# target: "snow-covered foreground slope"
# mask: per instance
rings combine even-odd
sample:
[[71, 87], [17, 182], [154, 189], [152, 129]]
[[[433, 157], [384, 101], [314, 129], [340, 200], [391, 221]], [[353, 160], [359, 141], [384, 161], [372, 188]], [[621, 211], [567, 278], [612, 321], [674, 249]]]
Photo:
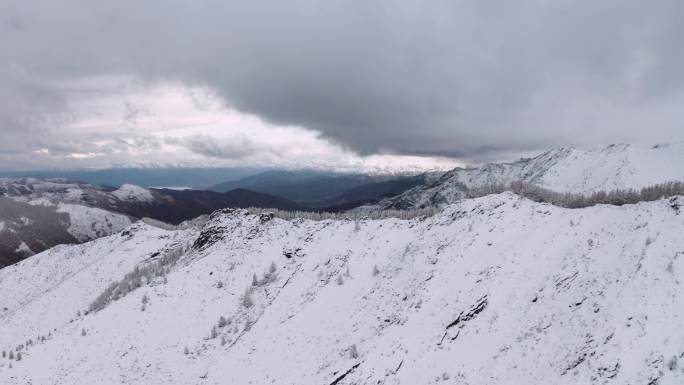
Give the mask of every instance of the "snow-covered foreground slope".
[[587, 150], [572, 148], [562, 148], [549, 151], [531, 159], [523, 159], [515, 162], [489, 164], [476, 168], [457, 168], [446, 173], [439, 180], [412, 189], [399, 196], [380, 202], [381, 207], [411, 208], [453, 203], [463, 198], [464, 189], [496, 184], [508, 184], [515, 181], [521, 181], [555, 191], [582, 194], [619, 189], [638, 189], [660, 183], [684, 180], [684, 143], [673, 143], [647, 147], [627, 145], [613, 145], [603, 148]]
[[[78, 246], [60, 246], [0, 271], [0, 349], [8, 349], [33, 338], [33, 345], [22, 349], [22, 361], [0, 359], [0, 383], [9, 384], [422, 384], [682, 384], [684, 378], [684, 254], [684, 214], [680, 214], [681, 198], [618, 207], [602, 206], [572, 210], [531, 202], [508, 193], [461, 202], [428, 219], [361, 221], [290, 221], [247, 215], [242, 211], [216, 213], [201, 230], [165, 231], [139, 223], [127, 231]], [[167, 273], [97, 312], [81, 315], [110, 282], [190, 242], [195, 244]]]

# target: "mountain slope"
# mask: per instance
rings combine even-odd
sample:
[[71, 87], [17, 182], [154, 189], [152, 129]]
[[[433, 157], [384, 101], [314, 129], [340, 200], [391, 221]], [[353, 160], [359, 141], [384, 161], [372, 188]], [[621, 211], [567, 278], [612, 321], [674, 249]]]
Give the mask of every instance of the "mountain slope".
[[[77, 241], [73, 234], [69, 231], [70, 221], [68, 214], [61, 213], [56, 210], [40, 206], [36, 206], [21, 202], [16, 202], [8, 198], [0, 197], [0, 267], [12, 264], [37, 252], [45, 250], [47, 245], [51, 245], [63, 243], [73, 243]], [[44, 236], [38, 236], [34, 234], [41, 234]]]
[[[298, 171], [276, 170], [270, 170], [235, 180], [223, 182], [209, 187], [208, 191], [225, 192], [239, 188], [243, 188], [255, 191], [267, 193], [272, 193], [281, 186], [295, 184], [303, 182], [307, 183], [314, 180], [331, 176], [330, 174], [322, 172], [306, 170]], [[288, 195], [278, 194], [282, 196], [288, 197]]]
[[189, 190], [147, 189], [126, 183], [117, 189], [61, 180], [15, 179], [0, 179], [0, 267], [16, 262], [36, 252], [40, 252], [58, 244], [84, 242], [120, 231], [137, 219], [147, 217], [173, 224], [177, 224], [225, 207], [264, 207], [288, 210], [300, 210], [300, 206], [283, 198], [246, 190], [236, 190], [224, 194], [209, 191]]
[[348, 189], [331, 199], [318, 203], [322, 207], [327, 211], [343, 211], [355, 208], [364, 204], [374, 203], [384, 198], [395, 196], [417, 186], [423, 185], [429, 178], [428, 173], [415, 176], [398, 177], [389, 180], [365, 184]]
[[[0, 270], [0, 339], [0, 346], [13, 347], [37, 336], [48, 336], [22, 350], [22, 361], [0, 360], [0, 384], [48, 383], [57, 384], [123, 383], [132, 384], [420, 384], [439, 383], [500, 384], [681, 384], [684, 378], [679, 360], [684, 354], [684, 237], [683, 197], [619, 207], [601, 206], [571, 210], [532, 202], [507, 193], [459, 202], [433, 217], [406, 221], [394, 219], [371, 221], [289, 221], [228, 210], [215, 213], [201, 230], [165, 231], [138, 223], [125, 232], [78, 246], [62, 246]], [[83, 315], [94, 297], [128, 273], [145, 270], [146, 265], [165, 272], [96, 312]], [[177, 262], [153, 266], [166, 255], [179, 255]]]
[[299, 205], [284, 198], [276, 196], [243, 189], [237, 189], [222, 193], [218, 193], [210, 191], [192, 190], [171, 190], [164, 189], [152, 191], [161, 195], [165, 198], [158, 200], [157, 204], [146, 207], [146, 216], [172, 223], [176, 223], [210, 213], [216, 210], [229, 207], [236, 208], [258, 207], [288, 210], [298, 210], [302, 209]]
[[591, 150], [564, 148], [549, 151], [531, 159], [522, 159], [516, 162], [488, 164], [477, 168], [457, 168], [448, 172], [436, 181], [412, 189], [399, 196], [380, 202], [379, 207], [403, 209], [453, 203], [463, 198], [464, 189], [494, 184], [507, 184], [517, 180], [559, 192], [566, 192], [588, 194], [598, 191], [607, 191], [615, 189], [637, 189], [663, 182], [684, 180], [684, 143], [658, 145], [649, 148], [627, 145], [613, 145], [603, 148]]

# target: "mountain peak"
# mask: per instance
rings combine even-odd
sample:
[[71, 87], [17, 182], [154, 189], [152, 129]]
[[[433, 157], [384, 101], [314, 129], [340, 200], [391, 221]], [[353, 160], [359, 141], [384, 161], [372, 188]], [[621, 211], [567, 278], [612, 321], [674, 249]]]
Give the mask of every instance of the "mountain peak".
[[465, 189], [497, 184], [508, 184], [515, 181], [520, 181], [555, 191], [579, 194], [590, 194], [597, 191], [608, 191], [616, 189], [638, 189], [660, 183], [684, 180], [684, 169], [678, 165], [684, 164], [684, 145], [679, 142], [648, 147], [643, 147], [624, 144], [616, 144], [590, 149], [580, 149], [572, 147], [563, 147], [550, 150], [532, 158], [528, 158], [509, 163], [490, 163], [479, 167], [454, 169], [446, 173], [434, 183], [416, 187], [402, 194], [379, 203], [380, 207], [409, 208], [452, 203], [462, 200]]

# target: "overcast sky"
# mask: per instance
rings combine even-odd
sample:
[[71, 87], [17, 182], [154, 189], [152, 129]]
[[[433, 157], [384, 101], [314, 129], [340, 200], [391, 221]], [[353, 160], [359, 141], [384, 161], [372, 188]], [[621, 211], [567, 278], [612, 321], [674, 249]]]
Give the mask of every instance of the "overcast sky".
[[66, 0], [0, 0], [0, 170], [164, 164], [173, 165], [272, 165], [344, 168], [444, 168], [464, 163], [504, 160], [558, 146], [592, 146], [619, 142], [649, 144], [684, 140], [684, 22], [684, 3], [680, 0], [591, 0], [353, 1], [308, 1]]

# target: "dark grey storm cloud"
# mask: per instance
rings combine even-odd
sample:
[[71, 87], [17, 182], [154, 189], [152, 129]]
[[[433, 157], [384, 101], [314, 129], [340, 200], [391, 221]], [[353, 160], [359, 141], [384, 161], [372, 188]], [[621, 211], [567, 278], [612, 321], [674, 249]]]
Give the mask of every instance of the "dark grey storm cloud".
[[[476, 158], [500, 151], [521, 151], [561, 145], [583, 145], [595, 143], [684, 140], [684, 51], [682, 47], [684, 2], [677, 0], [637, 1], [633, 0], [409, 1], [183, 1], [179, 0], [119, 1], [64, 0], [60, 1], [5, 0], [0, 3], [0, 131], [16, 144], [0, 143], [0, 151], [20, 150], [19, 139], [30, 132], [44, 132], [59, 125], [49, 117], [69, 108], [68, 82], [96, 76], [131, 75], [143, 82], [174, 81], [211, 87], [232, 107], [278, 124], [297, 125], [315, 130], [363, 154], [387, 150], [415, 154], [444, 154]], [[131, 109], [133, 122], [140, 111]]]

